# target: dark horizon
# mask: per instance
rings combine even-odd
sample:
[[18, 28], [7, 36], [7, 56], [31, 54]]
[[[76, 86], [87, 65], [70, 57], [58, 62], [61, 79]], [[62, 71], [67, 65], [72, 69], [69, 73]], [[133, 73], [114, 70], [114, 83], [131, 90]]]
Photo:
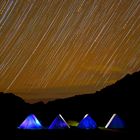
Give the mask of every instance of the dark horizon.
[[[25, 102], [33, 104], [39, 102], [48, 103], [46, 102], [53, 101], [61, 99], [65, 99], [73, 97], [80, 95], [92, 94], [90, 93], [95, 94], [97, 92], [99, 92], [107, 88], [108, 87], [115, 85], [116, 83], [122, 80], [127, 76], [130, 76], [136, 73], [139, 73], [140, 71], [136, 71], [138, 72], [135, 72], [131, 74], [127, 74], [117, 81], [109, 85], [108, 85], [97, 91], [93, 91], [92, 88], [93, 90], [93, 86], [75, 87], [77, 86], [73, 87], [64, 87], [66, 88], [61, 87], [53, 89], [54, 88], [50, 89], [46, 90], [47, 89], [34, 89], [30, 94], [27, 92], [28, 93], [24, 92], [26, 93], [20, 93], [20, 92], [15, 94], [16, 93], [12, 93], [14, 94], [18, 96], [24, 100]], [[68, 96], [63, 97], [59, 97], [59, 95], [54, 97], [53, 96], [52, 94], [55, 94], [58, 93], [62, 95], [64, 94], [65, 96], [65, 94]], [[40, 94], [40, 97], [42, 98], [35, 98], [35, 95], [34, 98], [32, 98], [30, 97], [36, 94]], [[85, 94], [81, 94], [78, 92], [76, 92], [77, 90], [75, 89], [81, 89], [79, 90], [85, 91], [85, 92], [82, 92]], [[75, 92], [72, 96], [70, 91], [70, 93], [68, 92], [71, 90], [72, 90], [72, 88], [74, 92], [75, 90]], [[49, 97], [51, 98], [44, 98], [44, 97], [46, 94], [51, 96]], [[86, 91], [87, 90], [87, 89], [91, 91], [90, 92], [86, 92]], [[24, 94], [25, 97], [22, 97], [22, 94]], [[26, 88], [26, 91], [28, 91], [28, 90]], [[61, 92], [62, 90], [63, 92], [63, 93]], [[29, 97], [29, 99], [26, 98]], [[49, 90], [49, 94], [48, 92]], [[7, 94], [6, 92], [5, 94]]]

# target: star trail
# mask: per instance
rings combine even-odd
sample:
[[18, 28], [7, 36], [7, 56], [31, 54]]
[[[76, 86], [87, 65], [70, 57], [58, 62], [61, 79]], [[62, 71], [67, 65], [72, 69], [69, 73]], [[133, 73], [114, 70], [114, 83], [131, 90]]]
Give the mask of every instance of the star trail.
[[140, 70], [140, 0], [0, 0], [0, 91], [7, 93], [12, 92], [26, 100], [40, 100], [69, 97], [74, 95], [81, 94], [92, 93], [114, 83], [129, 73], [132, 73]]

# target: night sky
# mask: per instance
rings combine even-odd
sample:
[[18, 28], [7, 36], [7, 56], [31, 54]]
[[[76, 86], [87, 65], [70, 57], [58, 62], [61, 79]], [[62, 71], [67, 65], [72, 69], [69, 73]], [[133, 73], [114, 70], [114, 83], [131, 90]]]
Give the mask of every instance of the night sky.
[[94, 93], [94, 92], [114, 83], [129, 73], [132, 73], [140, 70], [140, 0], [0, 0], [0, 91], [7, 93], [8, 92], [12, 92], [26, 100], [48, 100], [73, 96], [78, 94]]

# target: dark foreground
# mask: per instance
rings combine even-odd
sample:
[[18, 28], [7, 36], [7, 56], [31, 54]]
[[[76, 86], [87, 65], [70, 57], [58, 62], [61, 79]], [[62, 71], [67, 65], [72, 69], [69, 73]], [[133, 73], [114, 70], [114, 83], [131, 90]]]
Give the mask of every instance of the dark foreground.
[[116, 139], [118, 140], [123, 139], [127, 139], [128, 137], [128, 132], [125, 130], [110, 130], [104, 129], [88, 130], [70, 129], [68, 130], [36, 130], [17, 130], [16, 135], [16, 140], [60, 140], [65, 140], [69, 139], [74, 140], [76, 139], [81, 140], [97, 140], [108, 139], [112, 140]]

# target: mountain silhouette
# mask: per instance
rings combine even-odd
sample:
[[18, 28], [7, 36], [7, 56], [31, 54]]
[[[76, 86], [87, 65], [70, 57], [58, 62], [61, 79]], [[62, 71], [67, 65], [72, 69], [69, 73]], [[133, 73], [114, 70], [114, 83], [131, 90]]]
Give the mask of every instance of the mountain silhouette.
[[11, 93], [7, 93], [7, 94], [1, 92], [0, 95], [0, 111], [1, 109], [0, 121], [1, 129], [5, 130], [8, 131], [6, 130], [12, 131], [10, 130], [15, 130], [15, 129], [17, 126], [19, 120], [23, 119], [24, 114], [28, 114], [28, 103], [25, 103], [24, 100], [17, 96]]

